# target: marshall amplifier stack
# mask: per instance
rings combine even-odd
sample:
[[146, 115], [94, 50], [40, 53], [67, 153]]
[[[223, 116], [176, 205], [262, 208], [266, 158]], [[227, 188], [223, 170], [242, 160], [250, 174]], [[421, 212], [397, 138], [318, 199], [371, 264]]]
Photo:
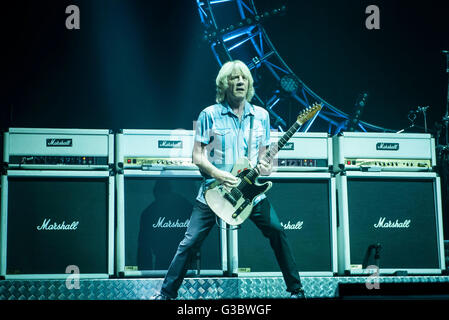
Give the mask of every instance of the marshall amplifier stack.
[[4, 161], [6, 168], [2, 177], [1, 219], [0, 274], [7, 278], [67, 278], [67, 273], [79, 273], [80, 277], [99, 277], [106, 278], [113, 274], [114, 240], [114, 177], [110, 173], [113, 163], [113, 135], [107, 130], [10, 128], [4, 135]]
[[[11, 279], [54, 278], [66, 279], [69, 273], [79, 273], [81, 277], [106, 278], [113, 275], [124, 277], [142, 276], [163, 277], [188, 227], [193, 206], [203, 177], [192, 161], [194, 130], [122, 130], [114, 135], [110, 130], [12, 128], [3, 135], [4, 169], [1, 177], [0, 276]], [[327, 133], [295, 133], [275, 157], [273, 174], [259, 178], [261, 182], [272, 180], [273, 186], [266, 194], [287, 235], [300, 273], [308, 276], [359, 275], [370, 273], [374, 267], [381, 274], [439, 274], [445, 269], [440, 178], [436, 173], [435, 140], [428, 134], [345, 133], [330, 138]], [[238, 228], [232, 228], [217, 218], [216, 225], [209, 234], [189, 268], [188, 275], [220, 276], [230, 274], [245, 276], [281, 276], [269, 242], [249, 219]], [[271, 143], [276, 143], [283, 133], [271, 132]]]
[[[318, 276], [332, 276], [338, 272], [337, 261], [337, 231], [336, 188], [335, 179], [330, 171], [332, 164], [332, 140], [327, 133], [295, 133], [275, 158], [274, 171], [269, 177], [259, 177], [260, 183], [268, 180], [273, 182], [273, 187], [265, 194], [276, 212], [287, 235], [299, 270], [301, 275]], [[240, 229], [234, 231], [230, 241], [234, 253], [232, 261], [233, 273], [243, 276], [280, 276], [281, 274], [269, 242], [249, 219], [241, 225]], [[271, 143], [276, 142], [282, 137], [282, 133], [271, 132]]]
[[[193, 140], [194, 131], [178, 130], [122, 130], [116, 137], [117, 193], [117, 269], [119, 276], [164, 276], [186, 230], [202, 178], [198, 169], [192, 162]], [[227, 266], [226, 255], [226, 233], [222, 231], [223, 226], [217, 218], [217, 226], [212, 229], [197, 255], [197, 259], [191, 263], [189, 274], [214, 275], [223, 275]]]
[[339, 216], [338, 237], [339, 259], [339, 273], [344, 274], [363, 274], [374, 267], [380, 274], [440, 274], [445, 267], [442, 226], [441, 192], [440, 179], [434, 171], [435, 163], [435, 143], [430, 134], [355, 133], [345, 133], [333, 137], [334, 147], [334, 170], [338, 173], [336, 177], [338, 196]]

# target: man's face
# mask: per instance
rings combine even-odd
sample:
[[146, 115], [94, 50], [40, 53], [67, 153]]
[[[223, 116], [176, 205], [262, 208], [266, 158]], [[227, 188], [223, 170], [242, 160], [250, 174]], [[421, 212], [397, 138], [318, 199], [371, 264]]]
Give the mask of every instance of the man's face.
[[240, 101], [244, 99], [246, 99], [248, 88], [249, 81], [248, 80], [240, 71], [233, 71], [231, 75], [229, 76], [228, 81], [228, 88], [226, 93], [228, 98], [232, 101]]

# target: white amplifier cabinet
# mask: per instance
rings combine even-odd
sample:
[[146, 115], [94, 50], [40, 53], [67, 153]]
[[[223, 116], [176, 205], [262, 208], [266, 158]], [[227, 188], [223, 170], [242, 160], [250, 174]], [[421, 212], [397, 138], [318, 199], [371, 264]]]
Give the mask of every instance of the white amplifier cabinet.
[[198, 168], [192, 162], [192, 157], [194, 134], [194, 130], [141, 130], [123, 129], [121, 132], [116, 134], [116, 162], [118, 169], [156, 170], [173, 169], [188, 169], [197, 170]]
[[[190, 222], [190, 218], [197, 194], [202, 181], [202, 177], [198, 170], [165, 170], [144, 171], [132, 169], [119, 171], [116, 176], [117, 184], [117, 272], [120, 277], [130, 277], [139, 276], [160, 277], [165, 275]], [[227, 238], [224, 223], [219, 219], [213, 227], [197, 253], [196, 258], [189, 265], [188, 275], [195, 275], [222, 276], [227, 269]]]
[[[276, 154], [274, 165], [275, 171], [328, 171], [333, 162], [332, 159], [332, 140], [327, 133], [298, 133], [300, 132], [294, 134], [281, 150]], [[280, 132], [271, 132], [270, 142], [275, 143], [281, 138], [284, 133]]]
[[338, 209], [339, 217], [338, 232], [339, 274], [367, 274], [373, 265], [379, 274], [393, 274], [401, 271], [410, 274], [441, 274], [445, 268], [442, 220], [441, 191], [440, 179], [435, 172], [368, 172], [346, 171], [336, 175], [336, 181], [338, 193]]
[[435, 141], [430, 134], [378, 133], [354, 133], [344, 132], [341, 134], [333, 137], [333, 157], [334, 163], [333, 167], [336, 172], [348, 170], [377, 171], [432, 171], [436, 165], [435, 146]]
[[[291, 249], [301, 276], [332, 276], [338, 272], [337, 237], [336, 183], [332, 173], [326, 172], [276, 172], [267, 177], [260, 177], [259, 182], [272, 181], [274, 186], [267, 192], [267, 197], [290, 241]], [[245, 277], [267, 277], [282, 276], [274, 254], [268, 242], [249, 217], [239, 228], [230, 232], [229, 243], [231, 256], [229, 260], [232, 273]]]
[[107, 278], [114, 274], [114, 223], [115, 179], [109, 170], [13, 170], [7, 170], [1, 177], [2, 188], [1, 192], [0, 237], [0, 276], [9, 279], [67, 279], [70, 274], [78, 273], [81, 278]]
[[3, 160], [9, 169], [50, 169], [73, 170], [108, 170], [114, 163], [113, 153], [114, 141], [113, 143], [114, 136], [109, 130], [103, 129], [59, 129], [37, 128], [10, 128], [4, 135], [4, 153]]

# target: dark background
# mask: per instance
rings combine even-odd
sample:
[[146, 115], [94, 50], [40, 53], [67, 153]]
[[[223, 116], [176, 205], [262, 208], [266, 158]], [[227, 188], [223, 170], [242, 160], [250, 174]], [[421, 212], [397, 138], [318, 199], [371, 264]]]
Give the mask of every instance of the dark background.
[[[320, 0], [312, 1], [288, 1], [287, 16], [271, 19], [265, 26], [273, 42], [286, 62], [306, 85], [328, 102], [346, 113], [350, 113], [359, 93], [368, 91], [369, 95], [361, 120], [386, 128], [397, 130], [409, 126], [408, 111], [419, 106], [431, 106], [428, 110], [428, 126], [433, 127], [435, 121], [440, 121], [445, 112], [447, 89], [446, 59], [441, 50], [449, 48], [449, 36], [448, 1], [407, 1], [399, 0], [377, 1], [363, 1], [357, 0], [335, 1]], [[365, 21], [369, 14], [364, 13], [368, 5], [377, 5], [380, 10], [380, 30], [368, 30], [365, 26]], [[416, 125], [423, 126], [423, 117], [418, 115]]]
[[[203, 32], [195, 1], [91, 0], [21, 1], [2, 5], [2, 48], [3, 89], [6, 93], [1, 102], [1, 127], [109, 128], [190, 129], [200, 110], [214, 101], [215, 90], [214, 83], [218, 65], [208, 45], [200, 39]], [[348, 114], [360, 92], [369, 92], [369, 98], [361, 120], [386, 128], [398, 130], [409, 125], [407, 113], [418, 106], [428, 106], [428, 124], [430, 128], [444, 116], [447, 90], [447, 79], [443, 49], [449, 49], [449, 23], [446, 1], [426, 1], [412, 2], [404, 0], [374, 1], [338, 1], [328, 0], [306, 1], [276, 1], [260, 0], [255, 2], [259, 10], [287, 5], [287, 15], [273, 17], [264, 24], [270, 38], [282, 57], [304, 83], [325, 100]], [[365, 25], [365, 8], [372, 3], [380, 8], [380, 30], [366, 30]], [[71, 4], [78, 5], [81, 15], [81, 30], [67, 30], [65, 8]], [[418, 117], [417, 124], [423, 126], [422, 118]]]

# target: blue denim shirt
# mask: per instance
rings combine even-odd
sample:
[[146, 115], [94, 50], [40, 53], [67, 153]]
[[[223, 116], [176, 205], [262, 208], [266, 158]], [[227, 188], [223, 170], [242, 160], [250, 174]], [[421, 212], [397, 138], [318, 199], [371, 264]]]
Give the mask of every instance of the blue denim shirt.
[[[213, 105], [206, 108], [201, 112], [196, 123], [195, 136], [195, 141], [200, 142], [206, 145], [208, 160], [219, 169], [230, 172], [237, 160], [243, 157], [249, 158], [253, 166], [257, 165], [260, 146], [269, 146], [270, 136], [270, 121], [268, 112], [264, 109], [246, 102], [243, 115], [241, 121], [226, 102]], [[197, 200], [205, 204], [204, 193], [208, 186], [216, 180], [205, 176], [201, 185], [197, 198]], [[251, 150], [251, 155], [248, 154], [248, 148], [251, 117], [254, 117], [253, 124], [253, 132]], [[255, 199], [255, 204], [267, 196], [261, 195]]]

